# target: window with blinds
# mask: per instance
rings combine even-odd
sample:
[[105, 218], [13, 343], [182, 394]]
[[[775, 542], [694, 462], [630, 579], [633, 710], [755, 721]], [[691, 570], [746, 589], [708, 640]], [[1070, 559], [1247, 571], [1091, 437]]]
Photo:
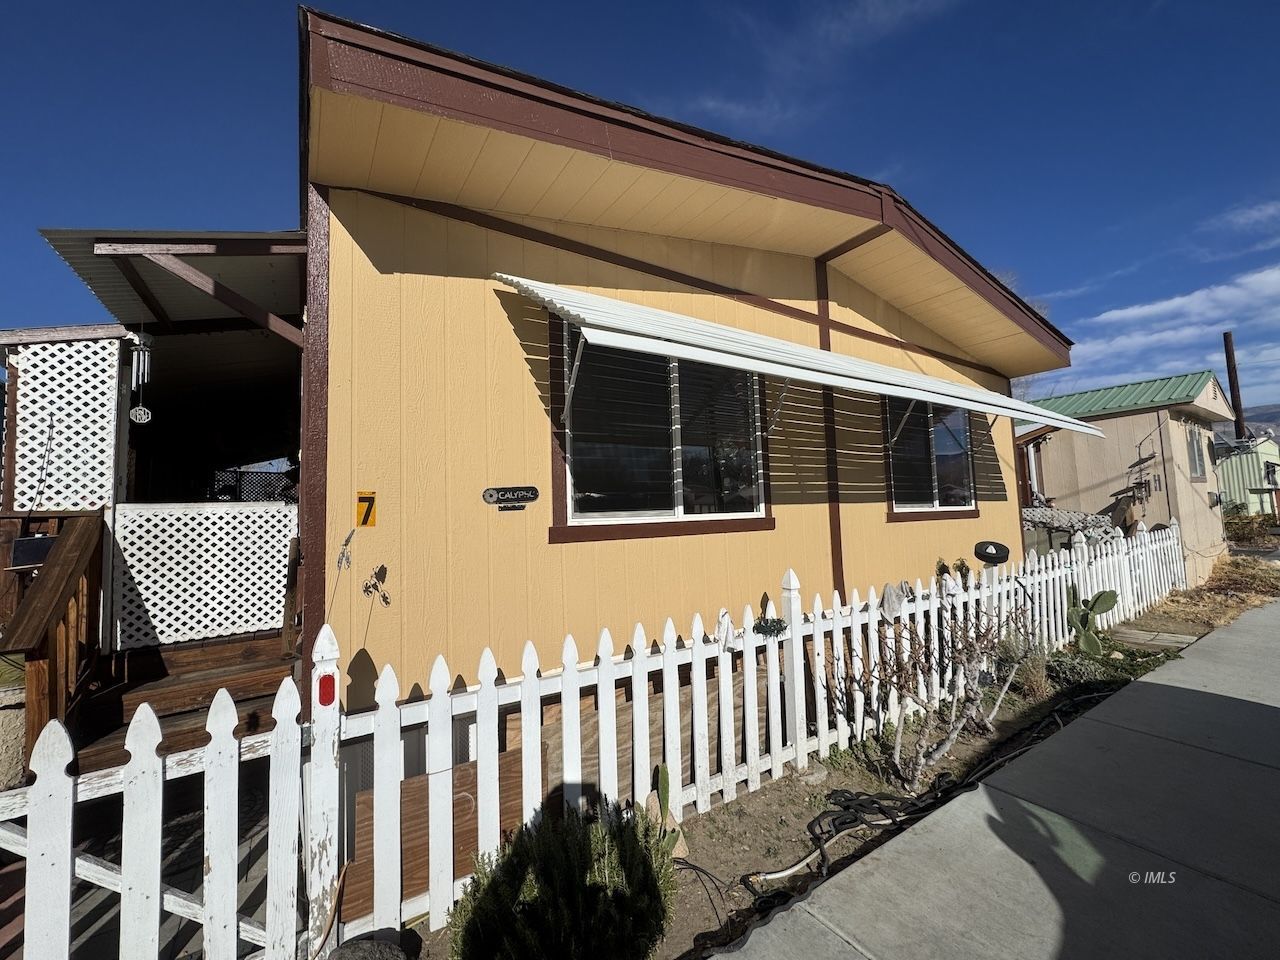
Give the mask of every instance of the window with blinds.
[[893, 508], [900, 510], [938, 510], [971, 508], [975, 505], [970, 421], [968, 411], [939, 404], [889, 397], [886, 404], [886, 433], [889, 457], [889, 485]]
[[[745, 372], [581, 343], [578, 328], [566, 324], [565, 388], [569, 396], [566, 425], [571, 520], [707, 518], [764, 514], [756, 376]], [[581, 344], [576, 376], [572, 366]]]

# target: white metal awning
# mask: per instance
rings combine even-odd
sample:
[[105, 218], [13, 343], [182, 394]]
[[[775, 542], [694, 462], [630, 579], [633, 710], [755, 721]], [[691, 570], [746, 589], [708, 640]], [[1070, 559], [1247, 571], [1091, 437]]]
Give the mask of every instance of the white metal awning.
[[577, 290], [495, 272], [492, 278], [508, 285], [561, 318], [578, 326], [586, 343], [655, 355], [685, 359], [793, 380], [861, 392], [938, 403], [1001, 416], [1007, 416], [1101, 437], [1103, 432], [1088, 424], [998, 393], [815, 348]]

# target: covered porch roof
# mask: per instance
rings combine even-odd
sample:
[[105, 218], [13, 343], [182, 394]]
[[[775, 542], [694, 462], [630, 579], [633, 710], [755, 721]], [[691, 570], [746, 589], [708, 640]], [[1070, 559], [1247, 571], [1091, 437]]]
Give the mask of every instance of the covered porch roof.
[[109, 229], [43, 229], [42, 235], [119, 323], [130, 330], [159, 335], [267, 328], [300, 348], [306, 241], [304, 231], [236, 232], [153, 231]]

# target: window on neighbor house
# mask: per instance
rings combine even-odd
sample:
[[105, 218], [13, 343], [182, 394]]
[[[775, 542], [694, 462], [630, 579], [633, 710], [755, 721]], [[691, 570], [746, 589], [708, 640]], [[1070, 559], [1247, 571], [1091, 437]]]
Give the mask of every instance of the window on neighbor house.
[[1187, 423], [1188, 460], [1191, 478], [1197, 480], [1202, 480], [1206, 478], [1206, 458], [1203, 432], [1199, 425], [1192, 423]]
[[[569, 477], [570, 519], [581, 521], [739, 517], [764, 513], [756, 377], [747, 372], [584, 344], [569, 400], [565, 430]], [[576, 327], [566, 324], [566, 391], [581, 338]]]
[[1274, 487], [1278, 486], [1277, 473], [1278, 464], [1274, 462], [1267, 462], [1264, 466], [1264, 485]]
[[969, 416], [966, 410], [927, 402], [891, 397], [887, 399], [886, 424], [892, 505], [895, 510], [941, 510], [973, 508], [975, 501], [971, 449], [971, 436]]

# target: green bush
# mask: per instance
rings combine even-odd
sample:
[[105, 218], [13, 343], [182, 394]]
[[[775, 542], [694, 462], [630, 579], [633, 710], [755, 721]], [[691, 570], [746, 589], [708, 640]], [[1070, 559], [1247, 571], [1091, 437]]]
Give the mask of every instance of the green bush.
[[545, 814], [533, 824], [522, 826], [497, 858], [479, 857], [474, 878], [449, 917], [452, 960], [488, 960], [492, 958], [565, 960], [605, 958], [640, 960], [649, 957], [664, 935], [675, 891], [674, 868], [669, 852], [663, 849], [662, 830], [641, 812], [627, 813], [612, 803], [590, 816]]

